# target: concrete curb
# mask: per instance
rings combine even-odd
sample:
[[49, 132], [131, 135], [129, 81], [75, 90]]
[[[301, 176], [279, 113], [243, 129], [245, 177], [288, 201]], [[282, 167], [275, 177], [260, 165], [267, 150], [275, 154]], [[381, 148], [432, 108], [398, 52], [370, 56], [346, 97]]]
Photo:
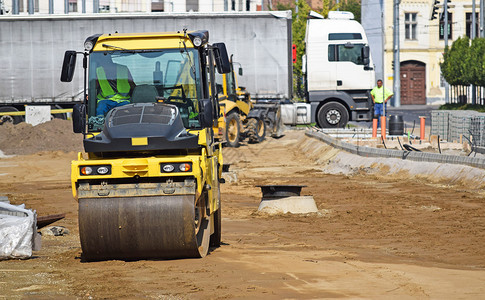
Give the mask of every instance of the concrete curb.
[[445, 155], [441, 154], [412, 151], [408, 151], [389, 149], [384, 149], [360, 146], [338, 140], [330, 136], [320, 132], [307, 132], [305, 134], [310, 137], [320, 140], [336, 148], [341, 149], [354, 154], [365, 157], [383, 157], [396, 158], [406, 160], [426, 162], [432, 162], [465, 165], [485, 169], [485, 159], [465, 156]]

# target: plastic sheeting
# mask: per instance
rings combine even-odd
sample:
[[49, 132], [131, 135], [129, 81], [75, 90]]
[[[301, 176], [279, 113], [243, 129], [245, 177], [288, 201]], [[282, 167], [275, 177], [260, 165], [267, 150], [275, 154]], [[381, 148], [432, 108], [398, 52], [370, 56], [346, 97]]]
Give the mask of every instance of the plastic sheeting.
[[18, 206], [0, 202], [0, 259], [19, 258], [28, 258], [32, 256], [33, 240], [34, 234], [36, 234], [36, 213], [30, 210], [25, 209], [24, 205]]

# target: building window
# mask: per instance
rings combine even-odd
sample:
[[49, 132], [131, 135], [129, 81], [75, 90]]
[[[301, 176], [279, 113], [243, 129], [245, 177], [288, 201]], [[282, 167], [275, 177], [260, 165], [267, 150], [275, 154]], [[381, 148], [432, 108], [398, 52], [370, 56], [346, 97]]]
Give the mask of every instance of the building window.
[[78, 11], [77, 4], [77, 0], [69, 0], [69, 12], [76, 12]]
[[[442, 40], [444, 39], [444, 17], [442, 13], [440, 13], [440, 20], [439, 35], [439, 39]], [[448, 13], [448, 39], [452, 39], [452, 17], [452, 13]]]
[[[471, 33], [472, 35], [472, 13], [470, 12], [471, 13], [466, 13], [466, 35], [470, 38], [472, 38]], [[476, 16], [475, 25], [475, 37], [478, 37], [479, 33], [479, 14], [477, 13], [474, 15]]]
[[405, 13], [405, 39], [408, 40], [417, 40], [417, 13]]
[[440, 87], [442, 88], [446, 87], [445, 86], [446, 81], [440, 71]]

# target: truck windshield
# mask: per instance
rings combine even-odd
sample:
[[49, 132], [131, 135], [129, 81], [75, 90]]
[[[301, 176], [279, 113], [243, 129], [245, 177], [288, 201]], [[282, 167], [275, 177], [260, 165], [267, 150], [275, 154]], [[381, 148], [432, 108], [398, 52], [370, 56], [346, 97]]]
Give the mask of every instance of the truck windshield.
[[199, 127], [199, 108], [198, 101], [201, 92], [200, 83], [200, 70], [198, 57], [196, 49], [187, 49], [187, 51], [180, 51], [180, 49], [168, 49], [164, 50], [142, 50], [136, 51], [128, 50], [101, 52], [95, 52], [90, 55], [89, 74], [89, 84], [88, 97], [89, 101], [88, 116], [89, 131], [100, 131], [104, 124], [104, 118], [111, 108], [132, 103], [146, 103], [161, 102], [176, 105], [179, 109], [185, 128], [192, 128]]
[[352, 62], [358, 65], [364, 65], [362, 54], [362, 50], [365, 44], [340, 44], [336, 45], [328, 45], [328, 60], [331, 62]]

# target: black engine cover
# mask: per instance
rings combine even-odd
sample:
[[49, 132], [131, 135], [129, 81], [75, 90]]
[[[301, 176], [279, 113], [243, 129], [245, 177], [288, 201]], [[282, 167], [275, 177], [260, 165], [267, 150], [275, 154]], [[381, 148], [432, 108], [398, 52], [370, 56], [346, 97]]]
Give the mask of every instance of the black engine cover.
[[[162, 103], [139, 103], [135, 104], [130, 104], [114, 108], [106, 116], [104, 127], [101, 133], [91, 138], [84, 139], [84, 147], [86, 152], [109, 152], [132, 151], [162, 150], [183, 149], [194, 149], [198, 148], [198, 136], [188, 133], [183, 124], [182, 119], [176, 106]], [[138, 143], [133, 143], [132, 138], [146, 138], [146, 142]]]

